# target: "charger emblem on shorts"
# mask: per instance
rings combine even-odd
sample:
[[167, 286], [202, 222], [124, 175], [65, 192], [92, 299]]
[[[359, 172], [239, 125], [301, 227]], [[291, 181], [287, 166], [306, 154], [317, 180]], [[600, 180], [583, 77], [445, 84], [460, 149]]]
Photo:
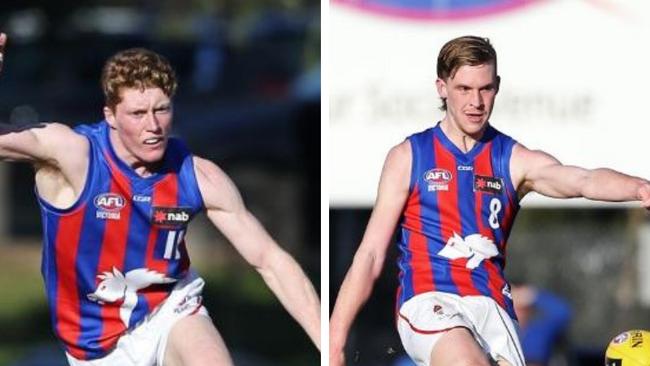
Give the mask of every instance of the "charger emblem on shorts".
[[179, 314], [185, 312], [189, 309], [196, 309], [200, 306], [201, 306], [202, 301], [202, 297], [200, 296], [189, 296], [189, 295], [184, 297], [180, 303], [178, 303], [174, 309], [174, 313]]
[[453, 314], [454, 313], [449, 313], [445, 312], [445, 310], [442, 305], [436, 303], [433, 307], [433, 311], [434, 317], [438, 320], [443, 320], [447, 319], [452, 318]]

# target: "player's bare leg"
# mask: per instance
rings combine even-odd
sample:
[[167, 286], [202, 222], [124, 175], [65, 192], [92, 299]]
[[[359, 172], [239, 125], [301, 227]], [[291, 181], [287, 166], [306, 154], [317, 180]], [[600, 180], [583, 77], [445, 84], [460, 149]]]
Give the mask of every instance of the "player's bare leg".
[[178, 321], [172, 328], [169, 335], [167, 345], [164, 361], [164, 366], [230, 366], [234, 365], [229, 353], [222, 338], [213, 324], [209, 317], [197, 314], [186, 317]]
[[430, 366], [490, 366], [490, 362], [484, 350], [479, 345], [468, 329], [459, 326], [448, 331], [441, 337], [431, 351]]

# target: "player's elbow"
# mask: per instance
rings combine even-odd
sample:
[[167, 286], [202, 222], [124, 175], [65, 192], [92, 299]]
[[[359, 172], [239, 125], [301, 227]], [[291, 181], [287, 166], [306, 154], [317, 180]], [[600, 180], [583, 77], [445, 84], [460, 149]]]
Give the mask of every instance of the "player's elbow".
[[580, 187], [581, 196], [588, 199], [595, 200], [611, 200], [616, 201], [620, 200], [616, 195], [612, 195], [607, 191], [611, 190], [607, 187], [611, 184], [612, 178], [612, 170], [605, 168], [597, 168], [599, 169], [588, 170], [584, 170], [576, 186]]
[[263, 251], [262, 251], [250, 262], [259, 273], [264, 277], [277, 272], [283, 268], [291, 264], [292, 260], [290, 255], [277, 245], [270, 245]]
[[360, 248], [355, 255], [353, 262], [353, 266], [363, 268], [369, 271], [370, 275], [373, 280], [377, 279], [381, 273], [383, 266], [385, 258], [385, 254], [381, 253], [376, 250]]

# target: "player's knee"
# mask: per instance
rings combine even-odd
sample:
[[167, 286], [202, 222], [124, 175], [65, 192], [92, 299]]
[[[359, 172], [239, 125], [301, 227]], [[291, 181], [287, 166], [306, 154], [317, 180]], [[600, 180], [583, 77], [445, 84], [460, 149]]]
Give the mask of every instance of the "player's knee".
[[491, 366], [489, 359], [484, 355], [477, 355], [472, 355], [464, 356], [462, 361], [458, 363], [458, 365], [467, 366]]
[[167, 354], [170, 360], [179, 360], [179, 365], [206, 366], [229, 366], [233, 365], [232, 360], [223, 340], [209, 318], [201, 315], [194, 315], [180, 320], [172, 329], [169, 336]]
[[461, 363], [460, 364], [464, 366], [491, 366], [489, 362], [486, 358], [470, 358], [472, 359], [468, 359]]

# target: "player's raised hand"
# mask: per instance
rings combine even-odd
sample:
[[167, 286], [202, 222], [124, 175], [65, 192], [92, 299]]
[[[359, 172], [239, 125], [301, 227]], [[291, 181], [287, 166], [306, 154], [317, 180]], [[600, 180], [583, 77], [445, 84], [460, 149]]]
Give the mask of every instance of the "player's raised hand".
[[642, 206], [643, 207], [647, 210], [650, 210], [650, 184], [646, 183], [641, 186], [638, 191], [638, 196]]
[[0, 33], [0, 71], [2, 71], [4, 58], [4, 50], [7, 38], [6, 34], [2, 33]]

